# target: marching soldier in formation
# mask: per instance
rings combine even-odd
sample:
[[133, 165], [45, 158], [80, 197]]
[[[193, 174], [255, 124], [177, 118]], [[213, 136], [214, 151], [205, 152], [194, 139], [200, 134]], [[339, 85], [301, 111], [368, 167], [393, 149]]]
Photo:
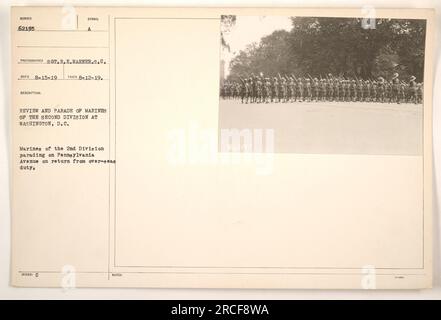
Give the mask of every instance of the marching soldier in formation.
[[399, 99], [400, 95], [400, 88], [401, 88], [399, 79], [397, 78], [399, 77], [398, 73], [395, 73], [391, 81], [392, 81], [392, 96], [391, 98], [393, 102], [397, 102], [398, 104], [400, 103]]
[[296, 101], [296, 85], [295, 78], [292, 74], [289, 78], [290, 79], [289, 82], [288, 87], [289, 85], [289, 96], [290, 102]]
[[416, 103], [419, 101], [418, 94], [418, 86], [415, 80], [416, 80], [416, 78], [415, 76], [411, 76], [409, 83], [410, 91], [410, 100], [415, 103]]

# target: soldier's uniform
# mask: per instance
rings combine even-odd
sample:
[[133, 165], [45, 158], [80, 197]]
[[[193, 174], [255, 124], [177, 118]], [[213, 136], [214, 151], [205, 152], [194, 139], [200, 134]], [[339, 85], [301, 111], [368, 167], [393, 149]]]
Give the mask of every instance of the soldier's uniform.
[[326, 100], [327, 94], [327, 87], [326, 83], [324, 79], [322, 79], [320, 80], [321, 94], [321, 100], [324, 101]]
[[358, 94], [358, 99], [360, 102], [364, 101], [364, 81], [361, 79], [359, 79], [357, 84]]
[[257, 101], [257, 78], [255, 77], [252, 78], [251, 87], [251, 102], [253, 102], [253, 103]]
[[276, 77], [273, 78], [272, 89], [272, 101], [276, 102], [279, 96], [279, 86], [278, 81]]
[[371, 101], [373, 101], [377, 102], [377, 82], [374, 80], [372, 83], [371, 97]]
[[314, 96], [314, 100], [317, 102], [319, 98], [319, 92], [320, 88], [319, 87], [319, 83], [317, 78], [314, 78], [313, 80], [312, 87]]
[[246, 84], [246, 103], [249, 103], [251, 98], [252, 89], [251, 84], [251, 78], [250, 78], [246, 81], [245, 86]]
[[339, 101], [344, 101], [345, 97], [345, 93], [344, 84], [345, 80], [344, 79], [340, 79], [338, 82], [339, 92]]
[[301, 103], [303, 101], [304, 93], [304, 85], [302, 80], [299, 76], [298, 81], [298, 86], [297, 84], [298, 92], [298, 98]]
[[306, 91], [307, 99], [310, 103], [312, 100], [312, 92], [311, 83], [309, 78], [306, 78]]
[[380, 77], [379, 76], [378, 87], [378, 101], [383, 102], [384, 102], [385, 96], [385, 87], [384, 78]]
[[283, 80], [282, 78], [279, 78], [279, 94], [278, 99], [279, 97], [279, 102], [283, 102], [284, 89]]
[[247, 92], [247, 84], [246, 86], [247, 80], [245, 79], [246, 80], [241, 79], [240, 90], [241, 101], [243, 104], [246, 100]]
[[269, 102], [271, 98], [271, 84], [269, 78], [265, 78], [264, 88], [265, 94], [265, 103], [269, 103]]
[[401, 84], [400, 82], [400, 94], [401, 100], [404, 104], [406, 101], [406, 96], [407, 88], [406, 84], [402, 82]]
[[257, 81], [257, 103], [263, 102], [262, 101], [262, 82], [260, 78], [258, 76]]
[[230, 98], [229, 97], [229, 85], [227, 81], [224, 86], [225, 96], [226, 99]]
[[333, 82], [334, 92], [334, 99], [332, 100], [336, 101], [339, 101], [339, 81], [336, 77]]
[[288, 102], [288, 83], [286, 78], [284, 77], [282, 77], [282, 82], [283, 98], [284, 102]]
[[342, 96], [342, 100], [343, 102], [346, 101], [347, 97], [347, 80], [345, 79], [343, 79], [341, 85]]
[[357, 90], [356, 81], [353, 79], [351, 82], [351, 89], [352, 101], [356, 101], [357, 99]]
[[390, 102], [390, 85], [389, 81], [385, 80], [384, 83], [384, 102]]
[[418, 86], [418, 102], [421, 103], [423, 102], [423, 91], [424, 91], [423, 87], [423, 83], [418, 83], [417, 88]]
[[326, 78], [327, 88], [327, 100], [329, 101], [333, 101], [334, 97], [334, 83], [333, 78], [331, 73], [329, 73], [327, 79]]
[[398, 73], [395, 73], [392, 79], [392, 100], [398, 104], [400, 103], [400, 87], [401, 89], [399, 78], [397, 77], [399, 77]]
[[411, 76], [409, 83], [409, 87], [411, 92], [410, 95], [410, 100], [414, 102], [415, 104], [418, 103], [418, 89], [417, 84], [415, 80], [416, 78], [413, 76]]
[[367, 80], [365, 81], [364, 90], [364, 101], [370, 101], [370, 93], [371, 85], [369, 80]]
[[385, 93], [385, 97], [384, 101], [390, 103], [391, 99], [392, 91], [392, 86], [390, 81], [385, 80], [384, 83]]
[[290, 77], [289, 86], [289, 95], [290, 101], [295, 101], [296, 99], [296, 85], [295, 81], [293, 77]]

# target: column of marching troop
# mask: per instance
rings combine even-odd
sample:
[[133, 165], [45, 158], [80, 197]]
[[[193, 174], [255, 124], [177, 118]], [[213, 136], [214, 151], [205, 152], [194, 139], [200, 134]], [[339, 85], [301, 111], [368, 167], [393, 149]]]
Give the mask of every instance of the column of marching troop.
[[288, 75], [273, 77], [256, 76], [254, 75], [234, 81], [226, 81], [221, 88], [221, 97], [225, 99], [239, 99], [243, 103], [298, 102], [340, 101], [343, 102], [353, 102], [357, 101], [364, 102], [409, 103], [421, 103], [423, 96], [423, 84], [415, 82], [416, 78], [412, 76], [406, 82], [399, 79], [399, 75], [396, 72], [393, 77], [389, 80], [379, 77], [375, 80], [370, 79], [333, 77], [330, 73], [326, 78], [309, 77], [296, 77], [292, 74]]

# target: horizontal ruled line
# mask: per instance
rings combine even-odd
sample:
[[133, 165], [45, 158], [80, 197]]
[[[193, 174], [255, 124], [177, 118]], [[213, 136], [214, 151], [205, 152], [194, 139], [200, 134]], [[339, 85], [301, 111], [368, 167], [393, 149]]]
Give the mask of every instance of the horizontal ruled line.
[[23, 81], [109, 81], [109, 79], [101, 79], [97, 80], [93, 79], [89, 80], [83, 79], [18, 79], [16, 80]]
[[23, 45], [17, 45], [17, 48], [110, 48], [107, 46], [41, 46]]
[[75, 29], [71, 30], [54, 29], [52, 30], [48, 29], [44, 30], [45, 29], [41, 29], [39, 30], [34, 30], [34, 32], [110, 32], [107, 30], [73, 30]]
[[155, 20], [221, 20], [221, 18], [219, 17], [116, 17], [113, 19], [121, 19], [130, 20], [143, 19], [150, 20], [148, 19]]
[[100, 65], [107, 65], [107, 63], [65, 63], [67, 62], [60, 63], [56, 63], [38, 62], [17, 62], [17, 64], [30, 65], [36, 64], [53, 65], [59, 66], [60, 65], [95, 65], [93, 66]]

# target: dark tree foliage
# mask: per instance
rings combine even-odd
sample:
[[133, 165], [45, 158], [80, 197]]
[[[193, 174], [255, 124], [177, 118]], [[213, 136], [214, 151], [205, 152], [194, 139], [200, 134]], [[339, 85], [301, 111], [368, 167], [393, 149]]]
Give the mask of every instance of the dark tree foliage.
[[334, 18], [292, 17], [292, 31], [279, 30], [261, 39], [260, 43], [251, 45], [237, 55], [230, 63], [230, 78], [261, 73], [270, 76], [294, 73], [295, 75], [325, 77], [328, 73], [349, 78], [375, 78], [379, 76], [389, 78], [397, 71], [403, 80], [411, 75], [416, 76], [418, 82], [423, 80], [425, 37], [425, 20], [376, 19], [375, 29], [367, 29], [362, 27], [362, 19], [354, 18]]

